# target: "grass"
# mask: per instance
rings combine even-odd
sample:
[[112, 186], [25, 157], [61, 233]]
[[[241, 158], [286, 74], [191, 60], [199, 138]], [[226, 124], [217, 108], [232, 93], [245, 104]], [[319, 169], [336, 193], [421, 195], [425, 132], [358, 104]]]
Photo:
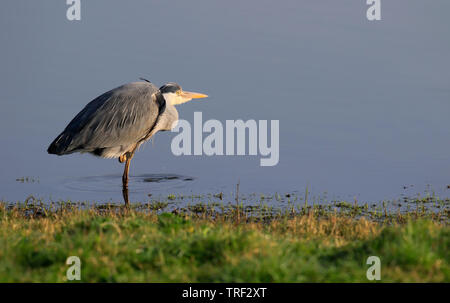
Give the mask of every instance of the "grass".
[[365, 265], [368, 256], [378, 256], [381, 260], [381, 282], [450, 282], [450, 230], [448, 224], [448, 199], [436, 211], [414, 205], [414, 210], [399, 212], [382, 209], [375, 211], [368, 206], [348, 203], [333, 203], [335, 207], [315, 206], [293, 207], [277, 213], [261, 206], [247, 207], [196, 204], [170, 213], [164, 211], [168, 203], [135, 204], [129, 209], [111, 205], [88, 206], [78, 203], [61, 203], [46, 205], [36, 203], [0, 204], [0, 282], [66, 282], [66, 258], [77, 255], [81, 260], [81, 282], [367, 282], [366, 272], [370, 265]]

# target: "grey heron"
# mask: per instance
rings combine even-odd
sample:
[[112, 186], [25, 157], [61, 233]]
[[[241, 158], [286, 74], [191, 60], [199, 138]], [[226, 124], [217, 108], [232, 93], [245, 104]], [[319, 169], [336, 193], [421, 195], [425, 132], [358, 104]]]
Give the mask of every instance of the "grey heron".
[[158, 88], [149, 81], [141, 78], [142, 82], [134, 82], [123, 85], [109, 91], [94, 99], [84, 107], [50, 145], [47, 150], [49, 154], [64, 155], [77, 152], [88, 153], [105, 158], [118, 158], [119, 162], [125, 164], [122, 180], [125, 203], [128, 204], [128, 177], [130, 164], [135, 152], [140, 145], [151, 138], [156, 132], [171, 130], [178, 119], [178, 113], [175, 106], [194, 99], [208, 97], [204, 94], [185, 91], [176, 83], [170, 82]]

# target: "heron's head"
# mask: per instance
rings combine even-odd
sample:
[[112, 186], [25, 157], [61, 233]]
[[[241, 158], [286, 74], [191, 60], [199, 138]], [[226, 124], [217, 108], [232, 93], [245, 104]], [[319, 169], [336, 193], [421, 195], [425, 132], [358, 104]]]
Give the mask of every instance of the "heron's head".
[[189, 101], [193, 99], [205, 98], [209, 96], [199, 93], [193, 92], [183, 91], [181, 87], [181, 86], [176, 83], [172, 82], [170, 82], [160, 87], [160, 91], [166, 101], [173, 105], [176, 105], [184, 103]]

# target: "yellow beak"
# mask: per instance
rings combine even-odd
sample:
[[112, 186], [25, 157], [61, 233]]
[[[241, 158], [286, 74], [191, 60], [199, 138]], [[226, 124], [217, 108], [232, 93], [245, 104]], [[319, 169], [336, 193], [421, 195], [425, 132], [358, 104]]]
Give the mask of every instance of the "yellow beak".
[[209, 96], [208, 95], [195, 92], [183, 91], [182, 91], [181, 95], [186, 98], [193, 99], [205, 98]]

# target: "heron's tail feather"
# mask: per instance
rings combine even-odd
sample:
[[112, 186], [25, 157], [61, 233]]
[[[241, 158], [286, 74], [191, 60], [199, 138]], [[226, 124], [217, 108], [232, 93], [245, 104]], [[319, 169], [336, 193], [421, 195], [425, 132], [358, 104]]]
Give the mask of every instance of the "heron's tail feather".
[[72, 135], [66, 132], [64, 132], [58, 136], [50, 145], [47, 150], [48, 153], [51, 154], [61, 155], [68, 154], [73, 152], [70, 147], [72, 140]]

